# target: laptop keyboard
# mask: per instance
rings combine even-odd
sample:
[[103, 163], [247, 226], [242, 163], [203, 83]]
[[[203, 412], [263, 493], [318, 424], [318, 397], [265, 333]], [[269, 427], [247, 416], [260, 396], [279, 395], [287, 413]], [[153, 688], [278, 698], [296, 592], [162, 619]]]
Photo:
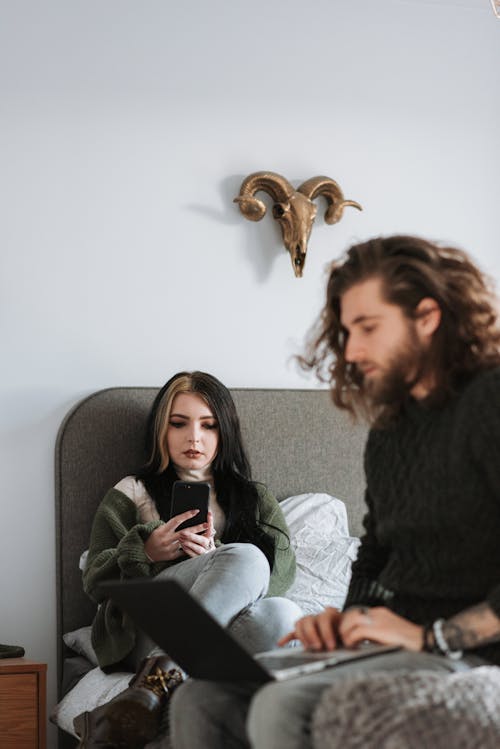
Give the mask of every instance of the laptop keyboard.
[[333, 653], [329, 652], [314, 653], [309, 652], [305, 653], [300, 651], [296, 653], [293, 652], [280, 654], [275, 656], [268, 653], [264, 653], [260, 655], [254, 656], [259, 663], [269, 670], [279, 670], [303, 665], [318, 661], [326, 661], [333, 662], [338, 659]]

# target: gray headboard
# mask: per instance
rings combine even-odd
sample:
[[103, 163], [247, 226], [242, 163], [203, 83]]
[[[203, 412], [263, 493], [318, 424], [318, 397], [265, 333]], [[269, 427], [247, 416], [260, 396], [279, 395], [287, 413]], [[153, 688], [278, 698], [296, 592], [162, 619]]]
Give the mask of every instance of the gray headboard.
[[[103, 390], [90, 395], [73, 408], [60, 427], [56, 447], [56, 503], [58, 624], [59, 664], [62, 653], [61, 634], [92, 622], [94, 608], [83, 592], [78, 564], [80, 554], [87, 547], [94, 513], [105, 492], [124, 476], [133, 471], [141, 461], [147, 413], [157, 392], [156, 388], [123, 387]], [[346, 501], [352, 534], [359, 534], [363, 509], [363, 488], [362, 456], [366, 432], [363, 427], [353, 425], [347, 416], [334, 408], [327, 391], [267, 389], [231, 389], [242, 424], [243, 435], [250, 459], [254, 478], [268, 485], [279, 500], [305, 492], [328, 492]]]

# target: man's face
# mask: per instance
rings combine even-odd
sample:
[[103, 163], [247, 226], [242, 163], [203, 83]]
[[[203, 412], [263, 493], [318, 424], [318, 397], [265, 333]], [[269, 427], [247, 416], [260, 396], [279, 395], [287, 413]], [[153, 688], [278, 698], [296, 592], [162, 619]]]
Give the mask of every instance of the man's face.
[[341, 299], [341, 321], [346, 333], [345, 358], [347, 362], [354, 364], [363, 377], [362, 388], [375, 404], [384, 404], [408, 391], [417, 398], [427, 394], [422, 391], [421, 382], [422, 366], [427, 344], [420, 339], [417, 326], [414, 321], [407, 318], [400, 307], [385, 301], [382, 295], [381, 282], [380, 278], [373, 278], [355, 285], [345, 292]]

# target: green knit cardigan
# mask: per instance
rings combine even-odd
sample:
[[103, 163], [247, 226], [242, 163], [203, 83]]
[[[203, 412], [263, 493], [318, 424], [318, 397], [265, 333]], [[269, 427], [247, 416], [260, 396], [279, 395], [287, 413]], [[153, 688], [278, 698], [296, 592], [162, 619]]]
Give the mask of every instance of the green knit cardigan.
[[[120, 610], [112, 601], [103, 597], [98, 588], [99, 583], [110, 580], [153, 577], [168, 567], [179, 562], [151, 562], [145, 554], [144, 543], [155, 528], [162, 524], [161, 520], [142, 523], [135, 503], [121, 491], [114, 488], [107, 492], [96, 513], [92, 528], [88, 555], [83, 575], [84, 592], [99, 606], [92, 627], [92, 642], [100, 668], [107, 668], [119, 663], [132, 651], [136, 638], [136, 628], [131, 618]], [[280, 596], [289, 588], [295, 576], [295, 554], [289, 539], [289, 532], [281, 509], [276, 499], [265, 487], [259, 487], [259, 499], [257, 511], [257, 520], [275, 541], [275, 556], [267, 596]]]

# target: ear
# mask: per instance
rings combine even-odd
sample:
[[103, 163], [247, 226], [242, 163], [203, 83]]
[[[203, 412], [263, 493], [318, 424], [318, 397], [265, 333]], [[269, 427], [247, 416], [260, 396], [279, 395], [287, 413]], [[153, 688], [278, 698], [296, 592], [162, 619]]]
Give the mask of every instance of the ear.
[[439, 326], [441, 321], [441, 309], [438, 303], [433, 298], [425, 297], [420, 302], [416, 308], [415, 313], [416, 324], [417, 330], [422, 338], [430, 338], [435, 332]]

